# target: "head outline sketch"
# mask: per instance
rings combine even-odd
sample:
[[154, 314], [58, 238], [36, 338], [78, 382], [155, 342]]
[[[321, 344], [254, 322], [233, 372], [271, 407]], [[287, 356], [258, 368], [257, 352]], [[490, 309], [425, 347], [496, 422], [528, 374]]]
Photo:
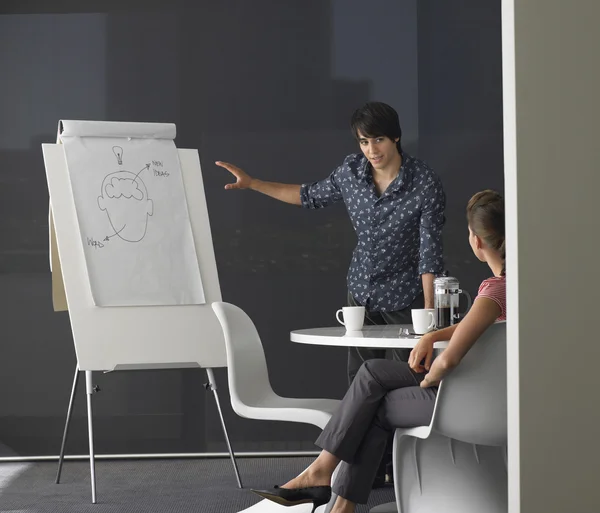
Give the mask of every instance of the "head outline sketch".
[[[108, 235], [109, 239], [115, 235], [127, 242], [139, 242], [146, 236], [148, 217], [154, 215], [153, 200], [148, 198], [148, 191], [142, 179], [137, 175], [128, 171], [118, 171], [106, 175], [102, 182], [100, 195], [97, 199], [98, 207], [106, 213], [113, 232]], [[111, 208], [117, 200], [121, 205], [126, 201], [130, 202], [126, 216], [116, 212]]]

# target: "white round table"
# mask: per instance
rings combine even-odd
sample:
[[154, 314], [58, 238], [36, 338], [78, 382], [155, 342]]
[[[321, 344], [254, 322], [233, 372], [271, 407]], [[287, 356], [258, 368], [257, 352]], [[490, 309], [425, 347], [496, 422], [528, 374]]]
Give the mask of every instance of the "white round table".
[[[395, 348], [412, 348], [420, 338], [420, 335], [415, 335], [410, 324], [399, 324], [397, 325], [386, 325], [366, 326], [360, 331], [347, 331], [344, 326], [334, 327], [304, 329], [291, 331], [290, 338], [292, 342], [307, 344], [350, 347]], [[435, 342], [434, 348], [447, 348], [448, 342]], [[401, 329], [408, 330], [408, 334], [399, 335]]]
[[[292, 342], [307, 344], [350, 347], [393, 348], [413, 348], [422, 335], [415, 335], [411, 324], [399, 324], [397, 325], [387, 325], [365, 326], [359, 331], [347, 331], [344, 326], [295, 330], [290, 332], [290, 338]], [[371, 509], [370, 513], [397, 513], [396, 502], [381, 505]], [[448, 347], [448, 341], [434, 343], [434, 349], [442, 349]], [[325, 512], [330, 511], [331, 503], [326, 507]]]

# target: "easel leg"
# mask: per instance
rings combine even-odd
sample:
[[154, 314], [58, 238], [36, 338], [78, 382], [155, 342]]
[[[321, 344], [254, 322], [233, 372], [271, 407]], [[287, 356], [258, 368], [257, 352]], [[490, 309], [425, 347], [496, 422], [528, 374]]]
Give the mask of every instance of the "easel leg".
[[76, 366], [72, 389], [68, 408], [64, 431], [61, 446], [59, 457], [59, 462], [57, 474], [55, 482], [57, 484], [59, 484], [60, 480], [67, 438], [68, 434], [74, 401], [75, 394], [79, 376], [79, 370], [78, 366]]
[[94, 455], [93, 438], [92, 406], [92, 395], [95, 390], [92, 381], [92, 371], [85, 371], [86, 381], [86, 392], [87, 402], [88, 424], [89, 442], [90, 460], [91, 480], [92, 494], [92, 503], [96, 505], [96, 488], [95, 465]]
[[237, 465], [228, 434], [223, 416], [217, 391], [216, 383], [213, 371], [211, 368], [205, 368], [208, 378], [208, 382], [206, 385], [207, 390], [210, 389], [212, 390], [214, 395], [222, 426], [225, 438], [228, 448], [231, 460], [233, 465], [237, 480], [239, 488], [243, 488], [241, 479]]

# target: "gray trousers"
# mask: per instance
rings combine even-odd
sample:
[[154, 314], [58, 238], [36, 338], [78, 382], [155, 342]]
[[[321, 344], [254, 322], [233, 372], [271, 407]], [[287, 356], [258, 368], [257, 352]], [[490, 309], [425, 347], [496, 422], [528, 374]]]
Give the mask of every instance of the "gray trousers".
[[[409, 324], [412, 324], [411, 313], [411, 308], [419, 309], [424, 307], [424, 297], [422, 292], [413, 302], [410, 306], [402, 310], [387, 312], [372, 312], [366, 311], [365, 321], [365, 325]], [[348, 350], [348, 362], [347, 367], [349, 384], [352, 382], [361, 365], [367, 360], [386, 357], [386, 349], [376, 349], [357, 347], [350, 347]], [[394, 360], [407, 362], [412, 349], [391, 349], [391, 353]], [[358, 304], [349, 292], [347, 302], [349, 306], [363, 306]]]
[[337, 410], [328, 423], [315, 443], [320, 447], [341, 459], [340, 468], [333, 487], [333, 492], [355, 503], [366, 503], [379, 465], [389, 437], [396, 427], [414, 427], [428, 424], [432, 416], [438, 387], [422, 388], [419, 385], [425, 375], [413, 372], [405, 362], [382, 359], [375, 359], [364, 362]]

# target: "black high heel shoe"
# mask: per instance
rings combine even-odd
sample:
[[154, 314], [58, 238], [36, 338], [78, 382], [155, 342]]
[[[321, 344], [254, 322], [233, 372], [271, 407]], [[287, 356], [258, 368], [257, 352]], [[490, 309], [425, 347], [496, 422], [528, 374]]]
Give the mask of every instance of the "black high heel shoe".
[[329, 502], [331, 498], [331, 486], [320, 486], [300, 488], [290, 489], [277, 486], [270, 490], [256, 490], [252, 489], [251, 491], [264, 498], [272, 501], [284, 506], [292, 506], [305, 503], [313, 502], [313, 508], [311, 513], [314, 513], [317, 508]]

